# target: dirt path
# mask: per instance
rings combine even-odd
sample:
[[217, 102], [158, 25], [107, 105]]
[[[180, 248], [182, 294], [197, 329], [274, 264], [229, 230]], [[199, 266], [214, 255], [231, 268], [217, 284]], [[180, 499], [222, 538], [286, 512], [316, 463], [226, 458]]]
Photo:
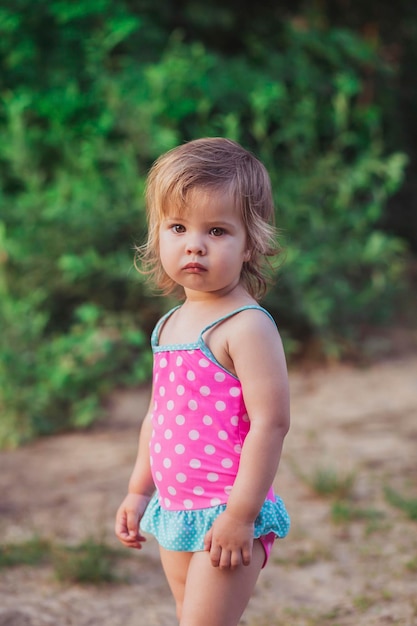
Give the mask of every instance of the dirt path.
[[[417, 523], [387, 501], [383, 491], [387, 485], [408, 498], [417, 498], [417, 357], [408, 356], [360, 369], [345, 366], [291, 372], [292, 423], [275, 488], [285, 498], [294, 522], [288, 538], [276, 544], [269, 566], [263, 571], [254, 596], [241, 624], [248, 626], [417, 626]], [[90, 536], [116, 546], [112, 530], [114, 513], [124, 493], [136, 450], [138, 425], [148, 401], [146, 390], [115, 395], [109, 420], [89, 432], [43, 439], [17, 451], [0, 453], [0, 527], [2, 543], [24, 541], [38, 535], [59, 542], [76, 544]], [[97, 587], [57, 583], [50, 566], [0, 569], [0, 626], [175, 626], [173, 603], [162, 573], [155, 543], [149, 539], [145, 550], [122, 561], [126, 582]], [[332, 514], [335, 498], [319, 495], [314, 487], [319, 470], [352, 477], [352, 490], [341, 514], [346, 520], [337, 522]]]

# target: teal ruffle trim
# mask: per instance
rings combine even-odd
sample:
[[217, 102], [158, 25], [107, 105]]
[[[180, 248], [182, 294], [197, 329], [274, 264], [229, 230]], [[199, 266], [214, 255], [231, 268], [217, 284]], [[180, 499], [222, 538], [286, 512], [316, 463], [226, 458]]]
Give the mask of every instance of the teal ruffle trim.
[[[226, 504], [216, 506], [204, 509], [192, 510], [170, 511], [162, 508], [159, 503], [157, 494], [155, 494], [148, 505], [140, 524], [141, 530], [153, 535], [161, 546], [168, 550], [197, 552], [204, 549], [204, 536], [220, 513], [225, 510]], [[272, 532], [278, 537], [283, 538], [288, 534], [290, 526], [290, 518], [283, 502], [279, 496], [275, 496], [275, 501], [269, 500], [265, 501], [259, 514], [255, 521], [254, 530], [254, 537], [258, 538]]]

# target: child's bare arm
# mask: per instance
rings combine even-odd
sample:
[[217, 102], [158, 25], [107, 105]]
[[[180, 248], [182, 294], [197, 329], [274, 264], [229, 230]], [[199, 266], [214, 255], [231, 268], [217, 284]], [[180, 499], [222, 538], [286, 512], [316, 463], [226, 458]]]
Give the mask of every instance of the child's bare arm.
[[277, 471], [284, 439], [289, 427], [289, 398], [288, 379], [285, 358], [280, 337], [274, 324], [262, 313], [249, 311], [241, 316], [234, 328], [229, 341], [229, 350], [238, 377], [241, 382], [244, 398], [250, 421], [250, 429], [243, 446], [238, 473], [225, 512], [215, 522], [207, 537], [206, 549], [210, 549], [212, 563], [221, 567], [235, 567], [242, 561], [245, 565], [250, 562], [253, 538], [253, 526]]
[[119, 508], [116, 515], [115, 532], [120, 541], [126, 546], [140, 549], [145, 538], [139, 531], [139, 524], [155, 488], [152, 477], [149, 459], [149, 443], [152, 431], [151, 418], [151, 411], [149, 410], [143, 422], [139, 438], [138, 452], [134, 468], [129, 481], [128, 493]]

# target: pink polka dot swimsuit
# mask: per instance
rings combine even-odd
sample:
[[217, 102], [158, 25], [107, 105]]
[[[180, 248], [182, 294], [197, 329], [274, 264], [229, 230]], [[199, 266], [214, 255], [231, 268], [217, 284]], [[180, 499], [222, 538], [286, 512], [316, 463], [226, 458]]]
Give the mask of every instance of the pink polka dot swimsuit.
[[[267, 311], [256, 305], [241, 308], [214, 322], [202, 330], [197, 343], [159, 346], [158, 337], [163, 324], [176, 309], [172, 310], [160, 320], [154, 330], [151, 341], [154, 354], [154, 402], [152, 416], [153, 433], [150, 443], [150, 458], [156, 493], [148, 507], [141, 522], [142, 529], [155, 535], [161, 545], [169, 549], [190, 551], [203, 549], [204, 536], [216, 517], [224, 510], [238, 470], [241, 450], [250, 425], [239, 380], [218, 363], [202, 337], [207, 331], [231, 316], [249, 308]], [[272, 487], [255, 525], [255, 537], [273, 533], [278, 536], [285, 536], [289, 528], [289, 518], [281, 499], [273, 495]]]

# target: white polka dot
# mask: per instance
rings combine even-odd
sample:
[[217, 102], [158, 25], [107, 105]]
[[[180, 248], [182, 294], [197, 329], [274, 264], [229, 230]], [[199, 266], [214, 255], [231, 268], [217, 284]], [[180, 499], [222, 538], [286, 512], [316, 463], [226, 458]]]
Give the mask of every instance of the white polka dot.
[[240, 454], [242, 450], [242, 448], [240, 444], [236, 444], [234, 447], [234, 451], [238, 454]]
[[185, 483], [187, 479], [186, 475], [184, 473], [180, 472], [176, 474], [176, 478], [178, 482], [183, 483]]
[[169, 379], [171, 383], [172, 382], [175, 380], [175, 376], [174, 372], [171, 371], [169, 375]]
[[209, 455], [211, 455], [215, 454], [216, 450], [216, 448], [212, 445], [206, 445], [204, 448], [205, 453]]
[[203, 423], [208, 426], [212, 425], [213, 421], [213, 420], [210, 416], [206, 415], [203, 418]]
[[171, 459], [167, 458], [166, 457], [163, 461], [163, 466], [168, 469], [169, 468], [171, 467], [172, 463]]
[[229, 394], [233, 397], [237, 397], [240, 396], [241, 392], [240, 388], [238, 387], [233, 387], [229, 390]]
[[168, 363], [166, 358], [162, 357], [164, 358], [161, 358], [159, 364], [161, 368], [163, 368], [167, 367]]
[[217, 473], [213, 472], [211, 472], [207, 474], [207, 478], [209, 482], [214, 482], [218, 481], [219, 477]]
[[164, 500], [165, 507], [169, 508], [171, 506], [171, 502], [170, 499], [166, 498]]
[[228, 458], [224, 458], [221, 462], [221, 464], [225, 469], [230, 468], [233, 466], [233, 462], [232, 459]]
[[162, 386], [159, 388], [159, 392], [160, 396], [165, 396], [165, 394], [166, 390], [164, 386]]
[[238, 416], [232, 416], [230, 419], [230, 421], [233, 426], [237, 426], [239, 421], [239, 420]]
[[163, 424], [164, 420], [164, 416], [161, 414], [160, 414], [157, 419], [158, 424], [161, 425]]
[[234, 486], [230, 485], [224, 488], [225, 493], [228, 495], [230, 495], [231, 492], [233, 487]]
[[150, 459], [150, 465], [152, 466], [154, 464], [154, 460], [152, 456], [151, 455], [149, 461]]
[[218, 434], [219, 439], [223, 440], [227, 440], [228, 438], [228, 434], [227, 432], [222, 430], [223, 431], [219, 431]]
[[167, 489], [168, 493], [170, 493], [170, 495], [176, 495], [177, 491], [174, 486], [169, 486]]
[[189, 369], [186, 376], [189, 381], [191, 381], [195, 380], [196, 376], [194, 372], [190, 370]]
[[211, 392], [210, 388], [207, 386], [202, 386], [199, 391], [202, 396], [209, 396]]
[[160, 453], [161, 451], [161, 445], [160, 443], [156, 443], [154, 447], [154, 452], [156, 453]]
[[198, 431], [196, 430], [191, 430], [189, 433], [189, 437], [191, 440], [195, 440], [199, 439], [200, 435]]
[[221, 504], [221, 500], [218, 498], [212, 498], [210, 502], [211, 506], [217, 506]]
[[178, 395], [180, 396], [184, 395], [185, 391], [185, 389], [183, 385], [178, 385], [176, 390]]
[[181, 356], [177, 356], [176, 360], [176, 364], [177, 366], [181, 366], [183, 362], [183, 358]]
[[215, 404], [216, 409], [221, 412], [222, 411], [224, 411], [226, 407], [226, 404], [222, 401], [218, 400]]
[[183, 503], [184, 503], [184, 507], [187, 509], [192, 509], [193, 505], [193, 501], [189, 499], [185, 499]]
[[164, 432], [164, 438], [168, 440], [172, 438], [173, 434], [172, 430], [168, 429]]
[[159, 472], [156, 472], [155, 476], [158, 481], [161, 481], [162, 480], [162, 476], [161, 472], [157, 471]]
[[170, 400], [167, 403], [167, 409], [169, 410], [173, 410], [175, 405], [174, 406], [174, 401]]
[[248, 414], [245, 413], [242, 418], [243, 421], [245, 422], [249, 422], [249, 418]]
[[181, 444], [177, 444], [175, 447], [175, 452], [180, 455], [184, 453], [185, 451], [185, 446]]
[[205, 368], [209, 367], [210, 364], [209, 361], [203, 358], [202, 357], [199, 361], [200, 368], [201, 367]]
[[221, 372], [216, 372], [214, 376], [214, 377], [217, 382], [221, 382], [225, 380], [226, 376], [225, 373]]
[[185, 422], [185, 417], [182, 415], [177, 415], [175, 420], [178, 425], [183, 425]]
[[195, 488], [194, 486], [193, 492], [195, 495], [200, 496], [204, 494], [204, 488], [200, 486], [196, 486]]
[[198, 459], [191, 459], [189, 463], [190, 467], [194, 469], [197, 469], [201, 467], [201, 461]]
[[188, 403], [188, 407], [192, 410], [196, 410], [198, 408], [198, 404], [195, 400], [191, 399]]

